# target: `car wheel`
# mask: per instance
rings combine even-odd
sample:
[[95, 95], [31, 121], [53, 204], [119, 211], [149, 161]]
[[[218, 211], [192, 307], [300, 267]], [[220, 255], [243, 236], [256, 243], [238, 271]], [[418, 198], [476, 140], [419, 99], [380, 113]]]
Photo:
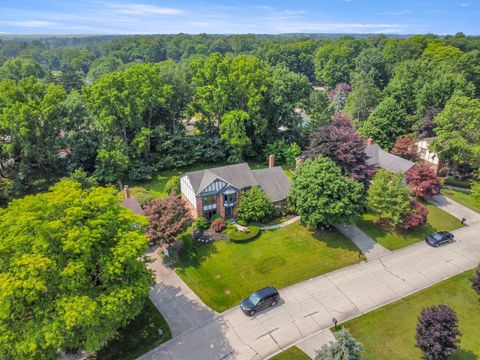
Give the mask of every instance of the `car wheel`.
[[277, 305], [277, 301], [273, 301], [271, 304], [272, 308], [273, 307]]
[[249, 314], [250, 316], [254, 316], [256, 313], [256, 311], [254, 310], [250, 310]]

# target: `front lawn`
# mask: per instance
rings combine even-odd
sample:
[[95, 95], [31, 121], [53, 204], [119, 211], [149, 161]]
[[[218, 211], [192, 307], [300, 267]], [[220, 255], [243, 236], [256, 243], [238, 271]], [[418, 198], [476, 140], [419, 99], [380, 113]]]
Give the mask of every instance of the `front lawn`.
[[270, 359], [272, 360], [310, 360], [310, 357], [297, 347], [293, 346], [275, 356]]
[[375, 224], [377, 217], [370, 214], [365, 214], [362, 219], [356, 225], [373, 239], [385, 247], [391, 250], [395, 250], [424, 240], [425, 237], [430, 234], [437, 231], [450, 231], [462, 227], [460, 220], [435, 206], [425, 202], [421, 202], [428, 208], [429, 215], [428, 213], [427, 223], [417, 228], [401, 233], [397, 233], [393, 231], [389, 231], [382, 228]]
[[353, 243], [337, 231], [326, 233], [312, 232], [299, 222], [271, 231], [263, 231], [258, 238], [247, 243], [232, 243], [228, 241], [218, 241], [212, 244], [200, 245], [195, 244], [188, 233], [182, 236], [184, 244], [180, 254], [180, 260], [176, 265], [176, 271], [193, 291], [209, 306], [218, 311], [223, 311], [239, 303], [241, 299], [257, 289], [270, 285], [281, 288], [348, 265], [354, 264], [362, 260], [359, 256], [359, 252]]
[[364, 359], [396, 359], [414, 360], [422, 358], [420, 350], [415, 347], [415, 338], [417, 319], [422, 308], [443, 303], [453, 307], [459, 319], [459, 326], [462, 333], [460, 345], [461, 349], [450, 359], [455, 360], [471, 360], [480, 358], [480, 339], [479, 335], [480, 313], [479, 297], [472, 288], [469, 278], [473, 276], [473, 271], [468, 271], [438, 284], [432, 287], [409, 296], [403, 299], [345, 323], [344, 326], [348, 328], [353, 336], [363, 344], [365, 348]]
[[[172, 338], [171, 333], [168, 325], [163, 317], [158, 311], [154, 304], [149, 300], [147, 300], [144, 308], [137, 317], [132, 320], [127, 326], [119, 331], [118, 337], [110, 342], [96, 354], [96, 360], [116, 360], [120, 359], [125, 360], [134, 359]], [[162, 329], [163, 333], [163, 337], [159, 338], [158, 329]]]
[[472, 196], [469, 192], [465, 192], [449, 189], [444, 188], [443, 190], [442, 188], [442, 194], [443, 194], [455, 201], [475, 211], [480, 213], [480, 204], [474, 200]]

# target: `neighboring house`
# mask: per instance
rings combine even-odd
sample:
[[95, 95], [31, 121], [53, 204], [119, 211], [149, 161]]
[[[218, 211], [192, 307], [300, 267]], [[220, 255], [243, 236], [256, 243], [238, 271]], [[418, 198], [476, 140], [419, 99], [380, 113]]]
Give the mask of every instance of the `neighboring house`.
[[374, 144], [370, 138], [367, 143], [365, 152], [369, 158], [367, 161], [369, 165], [374, 165], [387, 170], [393, 173], [404, 173], [416, 164], [415, 163], [398, 156], [389, 153], [383, 150], [378, 144]]
[[145, 214], [143, 210], [138, 201], [134, 198], [130, 197], [129, 189], [128, 185], [125, 185], [124, 190], [124, 200], [121, 204], [122, 206], [131, 210], [134, 214], [138, 214], [143, 215]]
[[237, 217], [237, 209], [240, 193], [245, 190], [254, 186], [260, 186], [274, 204], [279, 207], [285, 202], [290, 188], [290, 182], [281, 167], [275, 167], [273, 155], [269, 160], [269, 168], [252, 171], [247, 163], [238, 164], [191, 172], [181, 175], [180, 180], [182, 197], [188, 204], [191, 208], [192, 212], [195, 217], [203, 216], [209, 221], [216, 215], [226, 218]]
[[426, 138], [419, 141], [415, 143], [416, 147], [417, 155], [420, 160], [424, 161], [430, 165], [434, 168], [436, 173], [443, 167], [443, 161], [439, 158], [438, 154], [434, 152], [429, 150], [429, 148], [434, 138], [430, 137], [431, 138]]

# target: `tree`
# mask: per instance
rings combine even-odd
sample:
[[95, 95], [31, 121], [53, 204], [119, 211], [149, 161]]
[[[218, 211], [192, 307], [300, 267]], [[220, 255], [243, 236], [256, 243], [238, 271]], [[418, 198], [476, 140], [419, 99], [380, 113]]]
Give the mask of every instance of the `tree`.
[[310, 122], [309, 125], [310, 129], [317, 129], [317, 128], [330, 123], [332, 121], [333, 113], [333, 108], [330, 106], [327, 94], [323, 91], [312, 91], [309, 99], [307, 109], [306, 111], [310, 118]]
[[285, 140], [281, 139], [267, 145], [266, 149], [265, 149], [264, 153], [268, 162], [268, 158], [270, 155], [274, 155], [276, 164], [287, 164], [292, 166], [295, 165], [295, 158], [301, 154], [301, 148], [297, 143], [293, 142], [289, 144], [286, 143]]
[[380, 103], [370, 115], [366, 121], [364, 121], [360, 127], [360, 133], [367, 137], [372, 139], [383, 148], [391, 148], [398, 137], [410, 132], [411, 125], [407, 118], [407, 114], [397, 101], [396, 102], [393, 98], [387, 97]]
[[367, 163], [368, 158], [365, 152], [366, 145], [358, 133], [351, 125], [350, 121], [344, 115], [336, 115], [336, 119], [332, 124], [321, 127], [314, 132], [310, 138], [310, 143], [305, 153], [308, 157], [313, 159], [321, 155], [330, 158], [334, 163], [340, 167], [344, 176], [350, 177], [366, 185], [373, 176], [374, 167]]
[[436, 125], [435, 129], [436, 137], [431, 145], [432, 150], [436, 152], [445, 159], [450, 160], [457, 168], [459, 164], [464, 164], [473, 160], [480, 152], [479, 142], [480, 138], [480, 133], [478, 130], [480, 127], [480, 99], [473, 99], [463, 96], [455, 96], [450, 99], [441, 113], [437, 115], [435, 119]]
[[98, 181], [95, 176], [91, 176], [82, 168], [78, 168], [70, 174], [69, 179], [79, 183], [81, 185], [82, 189], [88, 189], [93, 187], [98, 186]]
[[354, 49], [346, 44], [333, 43], [322, 46], [316, 53], [314, 58], [316, 79], [322, 84], [332, 87], [338, 83], [345, 82], [349, 82], [350, 78], [350, 72], [354, 69], [353, 55]]
[[407, 212], [402, 221], [401, 226], [401, 230], [406, 231], [413, 228], [423, 225], [427, 222], [428, 210], [425, 206], [416, 201], [412, 201], [410, 205], [411, 207], [409, 212]]
[[165, 185], [164, 192], [168, 194], [169, 195], [181, 195], [180, 180], [179, 176], [172, 176], [167, 182]]
[[473, 182], [471, 185], [471, 195], [474, 199], [480, 206], [480, 182]]
[[346, 178], [342, 176], [340, 168], [336, 166], [333, 161], [325, 157], [320, 156], [315, 159], [307, 159], [295, 172], [292, 186], [289, 195], [289, 203], [296, 212], [301, 216], [303, 221], [310, 227], [314, 229], [322, 225], [333, 225], [339, 223], [355, 223], [363, 212], [363, 189], [362, 185], [351, 179]]
[[80, 184], [70, 180], [62, 180], [45, 193], [12, 201], [6, 209], [0, 209], [0, 344], [2, 355], [10, 359], [57, 359], [59, 349], [94, 351], [99, 349], [142, 310], [150, 289], [154, 283], [151, 271], [146, 268], [146, 261], [143, 255], [147, 247], [147, 240], [143, 232], [144, 218], [119, 205], [119, 201], [114, 189], [96, 187], [82, 191]]
[[239, 217], [240, 219], [247, 222], [262, 221], [274, 216], [275, 214], [275, 207], [271, 200], [261, 188], [255, 186], [243, 192], [240, 196], [238, 207], [237, 206]]
[[378, 49], [373, 47], [370, 47], [363, 50], [355, 60], [355, 66], [354, 73], [368, 75], [372, 80], [375, 87], [382, 89], [386, 86], [389, 80], [389, 74], [387, 69], [387, 65], [382, 53]]
[[471, 280], [472, 284], [472, 288], [480, 295], [480, 266], [476, 269], [474, 277]]
[[410, 210], [411, 202], [409, 194], [409, 190], [407, 186], [403, 184], [403, 178], [402, 174], [393, 174], [383, 169], [379, 169], [375, 175], [368, 191], [367, 204], [369, 212], [378, 217], [380, 222], [388, 224], [395, 227], [401, 225], [405, 217]]
[[371, 113], [373, 111], [380, 101], [382, 96], [381, 90], [375, 86], [372, 76], [369, 74], [360, 73], [358, 74], [354, 74], [352, 84], [352, 90], [345, 105], [345, 111], [352, 115], [353, 118], [360, 121], [366, 120]]
[[416, 141], [412, 135], [407, 134], [397, 139], [394, 144], [391, 151], [392, 154], [411, 160], [415, 160], [416, 156], [417, 156], [416, 147], [415, 143]]
[[423, 353], [427, 359], [436, 360], [446, 360], [458, 349], [458, 345], [460, 341], [457, 337], [462, 335], [458, 328], [458, 320], [454, 310], [446, 305], [441, 305], [424, 308], [420, 314], [416, 329], [416, 345]]
[[410, 189], [412, 195], [419, 197], [429, 197], [434, 195], [438, 193], [440, 185], [435, 173], [435, 171], [429, 164], [424, 163], [422, 164], [417, 164], [410, 168], [405, 174], [404, 178]]
[[188, 226], [192, 224], [193, 219], [189, 210], [186, 206], [183, 200], [177, 197], [169, 197], [150, 201], [144, 208], [145, 214], [148, 218], [148, 224], [146, 233], [150, 244], [167, 245], [171, 245], [175, 240], [178, 234], [186, 230]]
[[83, 83], [82, 75], [74, 68], [69, 65], [64, 65], [61, 70], [59, 74], [55, 77], [55, 82], [63, 87], [67, 92], [71, 92], [73, 90], [80, 91], [82, 87]]
[[441, 110], [437, 108], [431, 108], [427, 109], [425, 114], [421, 120], [416, 130], [417, 136], [421, 139], [433, 137], [435, 136], [434, 127], [435, 129], [435, 120], [434, 120], [436, 116]]
[[347, 102], [349, 94], [352, 90], [351, 84], [346, 83], [338, 83], [328, 94], [328, 98], [332, 105], [335, 114], [342, 112]]
[[343, 330], [333, 333], [336, 340], [335, 342], [330, 341], [329, 345], [322, 345], [321, 349], [317, 353], [314, 360], [360, 360], [362, 359], [361, 355], [363, 351], [363, 347], [361, 343], [354, 339], [346, 328], [341, 329]]
[[45, 72], [39, 64], [33, 60], [26, 58], [17, 57], [12, 59], [7, 60], [0, 68], [0, 79], [8, 79], [16, 81], [32, 76], [38, 78], [42, 78], [45, 76]]
[[242, 161], [245, 153], [251, 144], [250, 140], [246, 133], [246, 123], [249, 119], [249, 115], [245, 111], [239, 110], [233, 110], [223, 115], [220, 129], [221, 139], [225, 141], [230, 147], [230, 154], [229, 161], [233, 163]]

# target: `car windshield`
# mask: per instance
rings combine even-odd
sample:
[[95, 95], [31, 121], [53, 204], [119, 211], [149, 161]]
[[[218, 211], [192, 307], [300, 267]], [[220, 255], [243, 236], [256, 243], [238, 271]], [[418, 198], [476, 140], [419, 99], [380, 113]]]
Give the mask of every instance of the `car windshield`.
[[436, 233], [438, 234], [434, 234], [433, 237], [435, 240], [442, 240], [443, 236], [442, 234]]
[[254, 293], [249, 296], [249, 298], [250, 302], [254, 305], [257, 305], [258, 303], [261, 299], [258, 295], [259, 294]]

